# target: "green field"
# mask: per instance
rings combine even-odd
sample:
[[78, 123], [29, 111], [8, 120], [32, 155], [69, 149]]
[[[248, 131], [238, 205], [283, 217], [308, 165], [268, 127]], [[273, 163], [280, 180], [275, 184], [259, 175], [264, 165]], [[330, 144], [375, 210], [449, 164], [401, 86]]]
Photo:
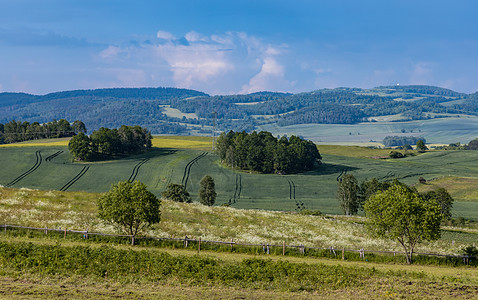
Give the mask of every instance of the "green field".
[[[268, 175], [240, 172], [221, 166], [216, 155], [207, 150], [207, 139], [193, 140], [187, 142], [188, 138], [180, 138], [175, 143], [198, 143], [184, 148], [198, 148], [205, 150], [185, 149], [156, 148], [145, 154], [109, 161], [82, 163], [72, 163], [67, 147], [55, 146], [44, 147], [37, 144], [29, 147], [0, 147], [0, 164], [2, 168], [0, 175], [0, 184], [16, 188], [24, 187], [45, 190], [57, 190], [103, 192], [109, 190], [111, 184], [121, 180], [134, 179], [144, 182], [152, 192], [159, 196], [168, 183], [185, 183], [194, 200], [198, 200], [197, 194], [200, 179], [207, 173], [215, 179], [218, 196], [216, 205], [230, 203], [233, 207], [293, 211], [299, 205], [309, 209], [318, 209], [325, 213], [336, 214], [342, 213], [335, 198], [338, 176], [344, 171], [355, 175], [359, 181], [375, 177], [382, 180], [390, 180], [397, 178], [408, 184], [416, 184], [420, 176], [428, 180], [437, 179], [445, 186], [447, 176], [463, 178], [478, 178], [478, 151], [432, 151], [398, 160], [373, 159], [369, 157], [386, 155], [388, 150], [376, 150], [365, 148], [338, 146], [324, 146], [322, 165], [314, 171], [293, 175]], [[455, 199], [454, 216], [478, 220], [478, 202], [476, 198], [477, 189], [472, 180], [467, 184], [461, 184], [458, 189], [450, 189]], [[164, 137], [161, 145], [166, 145], [175, 139], [171, 137]], [[198, 160], [190, 164], [198, 156]]]

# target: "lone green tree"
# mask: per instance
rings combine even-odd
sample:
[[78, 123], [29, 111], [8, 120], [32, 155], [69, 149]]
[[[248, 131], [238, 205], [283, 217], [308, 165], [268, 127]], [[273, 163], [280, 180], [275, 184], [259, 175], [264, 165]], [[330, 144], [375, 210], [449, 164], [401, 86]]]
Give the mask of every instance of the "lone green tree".
[[115, 226], [132, 236], [132, 245], [134, 245], [135, 236], [140, 232], [153, 224], [160, 222], [160, 200], [154, 194], [147, 190], [146, 186], [139, 181], [131, 182], [127, 180], [112, 185], [109, 191], [102, 195], [97, 201], [98, 209], [98, 217], [106, 222]]
[[344, 211], [345, 215], [352, 215], [357, 213], [361, 203], [360, 187], [359, 187], [357, 179], [351, 174], [347, 174], [342, 176], [338, 182], [337, 197], [338, 201], [339, 201], [343, 211]]
[[416, 144], [416, 148], [419, 152], [423, 152], [427, 150], [428, 150], [428, 149], [423, 140], [419, 139], [421, 140], [418, 140]]
[[199, 192], [200, 203], [204, 204], [205, 205], [210, 206], [214, 205], [215, 201], [217, 195], [215, 191], [215, 185], [214, 180], [211, 176], [207, 175], [206, 175], [201, 179], [200, 183], [200, 187]]
[[383, 192], [380, 191], [366, 201], [364, 207], [365, 213], [369, 220], [369, 228], [373, 235], [398, 241], [403, 248], [408, 265], [412, 263], [412, 255], [417, 244], [425, 240], [437, 240], [440, 236], [440, 224], [443, 217], [440, 206], [433, 200], [424, 199], [416, 192], [403, 185], [394, 185]]
[[190, 203], [192, 202], [191, 199], [190, 195], [185, 189], [183, 185], [178, 184], [170, 183], [167, 187], [166, 191], [162, 192], [162, 198], [177, 202], [181, 202]]

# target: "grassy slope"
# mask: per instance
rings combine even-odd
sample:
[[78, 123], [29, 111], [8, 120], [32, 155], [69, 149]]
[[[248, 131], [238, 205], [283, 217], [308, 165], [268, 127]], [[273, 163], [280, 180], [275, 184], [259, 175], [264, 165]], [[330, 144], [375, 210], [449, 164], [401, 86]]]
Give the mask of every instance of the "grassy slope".
[[[191, 166], [187, 186], [191, 195], [197, 200], [198, 182], [207, 173], [215, 178], [218, 195], [217, 204], [229, 203], [238, 192], [235, 182], [241, 183], [240, 195], [232, 205], [239, 208], [253, 208], [292, 211], [300, 204], [310, 209], [318, 209], [327, 213], [337, 214], [341, 212], [335, 197], [337, 177], [346, 169], [360, 180], [375, 177], [385, 180], [397, 178], [408, 184], [415, 184], [420, 176], [429, 180], [437, 178], [424, 188], [429, 188], [431, 184], [447, 186], [456, 200], [454, 211], [455, 216], [477, 219], [478, 203], [475, 196], [478, 192], [474, 181], [478, 176], [478, 166], [470, 162], [478, 160], [478, 151], [434, 151], [416, 156], [398, 160], [371, 159], [370, 157], [386, 155], [389, 151], [357, 147], [335, 146], [319, 146], [323, 159], [323, 165], [315, 171], [302, 174], [281, 176], [275, 175], [250, 174], [246, 172], [237, 172], [220, 166], [217, 157], [212, 152]], [[7, 184], [31, 168], [36, 162], [35, 151], [41, 151], [43, 160], [40, 166], [13, 186], [49, 190], [58, 190], [78, 174], [86, 164], [91, 168], [68, 189], [72, 191], [106, 192], [112, 183], [130, 178], [135, 166], [146, 158], [150, 159], [140, 167], [136, 179], [144, 182], [152, 192], [159, 196], [169, 182], [181, 183], [189, 162], [205, 151], [209, 151], [210, 139], [198, 137], [156, 137], [153, 142], [155, 146], [160, 147], [149, 153], [118, 160], [90, 163], [72, 163], [66, 147], [52, 146], [46, 148], [32, 143], [30, 147], [0, 147], [0, 163], [5, 171], [0, 173], [0, 184]], [[46, 157], [58, 151], [65, 151], [50, 161], [45, 161]], [[295, 200], [290, 188], [289, 181], [295, 183]], [[455, 180], [450, 175], [460, 178]], [[460, 184], [453, 183], [460, 180]]]
[[[256, 210], [240, 210], [228, 207], [208, 207], [198, 204], [187, 204], [163, 201], [162, 208], [162, 219], [160, 224], [153, 226], [146, 234], [150, 236], [182, 238], [186, 235], [191, 238], [201, 238], [205, 240], [235, 241], [239, 243], [258, 243], [281, 244], [284, 240], [287, 244], [337, 248], [402, 251], [397, 243], [369, 237], [363, 225], [365, 221], [362, 217], [319, 217], [280, 212]], [[68, 192], [7, 189], [3, 187], [0, 191], [0, 223], [17, 224], [28, 226], [55, 228], [65, 228], [95, 232], [116, 233], [115, 229], [100, 222], [96, 216], [96, 200], [99, 195], [80, 192]], [[423, 252], [459, 253], [460, 249], [474, 242], [478, 243], [478, 231], [469, 228], [468, 232], [452, 231], [444, 231], [442, 240], [431, 243], [425, 243], [416, 251]]]

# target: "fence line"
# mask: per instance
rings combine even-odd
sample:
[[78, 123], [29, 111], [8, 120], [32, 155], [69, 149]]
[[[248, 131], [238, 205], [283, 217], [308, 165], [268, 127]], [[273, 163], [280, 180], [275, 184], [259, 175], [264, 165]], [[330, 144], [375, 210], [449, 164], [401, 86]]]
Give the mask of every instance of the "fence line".
[[[90, 232], [87, 230], [74, 230], [47, 228], [41, 228], [15, 225], [3, 224], [0, 228], [4, 228], [4, 232], [7, 232], [7, 227], [14, 228], [43, 231], [47, 234], [50, 231], [64, 233], [64, 237], [66, 238], [67, 233], [73, 233], [82, 234], [87, 239], [90, 235], [116, 237], [126, 237], [131, 238], [133, 246], [135, 240], [142, 239], [174, 241], [183, 242], [186, 249], [189, 242], [198, 242], [198, 251], [200, 251], [200, 244], [203, 243], [219, 244], [230, 245], [232, 250], [234, 245], [241, 246], [258, 247], [262, 247], [265, 253], [269, 254], [269, 248], [283, 248], [283, 255], [285, 255], [285, 248], [298, 248], [300, 254], [305, 254], [306, 249], [313, 250], [328, 250], [336, 256], [337, 256], [336, 250], [342, 252], [342, 259], [344, 259], [344, 252], [357, 252], [360, 254], [360, 258], [365, 259], [365, 253], [381, 253], [397, 255], [405, 255], [400, 251], [371, 250], [359, 249], [360, 250], [353, 249], [326, 247], [307, 247], [303, 245], [286, 245], [284, 240], [282, 245], [263, 243], [259, 244], [247, 243], [238, 243], [232, 240], [230, 242], [224, 241], [203, 240], [199, 237], [198, 239], [193, 239], [186, 236], [183, 238], [153, 237], [125, 235]], [[464, 263], [468, 264], [470, 258], [478, 258], [474, 256], [462, 255], [452, 255], [432, 253], [427, 253], [413, 252], [417, 255], [442, 257], [457, 258], [462, 258]]]

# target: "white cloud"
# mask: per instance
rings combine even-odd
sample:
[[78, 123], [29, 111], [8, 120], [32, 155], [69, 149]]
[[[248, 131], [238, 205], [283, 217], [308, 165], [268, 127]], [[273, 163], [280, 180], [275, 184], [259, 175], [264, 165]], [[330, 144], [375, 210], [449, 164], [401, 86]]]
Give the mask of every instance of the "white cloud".
[[199, 33], [198, 33], [194, 31], [190, 31], [185, 35], [185, 39], [189, 42], [192, 43], [201, 41], [205, 42], [209, 39], [206, 37], [201, 36]]
[[237, 86], [243, 85], [242, 92], [265, 90], [287, 89], [292, 83], [285, 81], [285, 67], [279, 62], [279, 58], [283, 54], [285, 47], [267, 44], [256, 38], [243, 33], [229, 32], [207, 36], [191, 31], [185, 34], [184, 38], [176, 38], [171, 33], [159, 30], [156, 36], [162, 40], [155, 43], [147, 43], [129, 44], [122, 46], [110, 46], [99, 53], [98, 58], [107, 66], [108, 74], [114, 74], [117, 81], [129, 86], [138, 85], [164, 86], [172, 84], [177, 87], [197, 89], [203, 91], [217, 93], [238, 93]]
[[192, 44], [188, 46], [168, 44], [166, 45], [159, 45], [155, 47], [158, 58], [163, 59], [169, 64], [170, 70], [173, 74], [173, 80], [178, 87], [190, 88], [199, 83], [205, 83], [226, 72], [234, 69], [234, 66], [224, 51], [221, 51], [221, 47], [214, 45]]
[[116, 46], [109, 46], [108, 48], [100, 52], [99, 55], [102, 59], [107, 60], [111, 60], [117, 58], [121, 50], [122, 49]]
[[161, 31], [160, 29], [157, 33], [157, 38], [166, 40], [171, 41], [169, 40], [174, 40], [176, 39], [174, 35], [172, 33], [165, 31]]

